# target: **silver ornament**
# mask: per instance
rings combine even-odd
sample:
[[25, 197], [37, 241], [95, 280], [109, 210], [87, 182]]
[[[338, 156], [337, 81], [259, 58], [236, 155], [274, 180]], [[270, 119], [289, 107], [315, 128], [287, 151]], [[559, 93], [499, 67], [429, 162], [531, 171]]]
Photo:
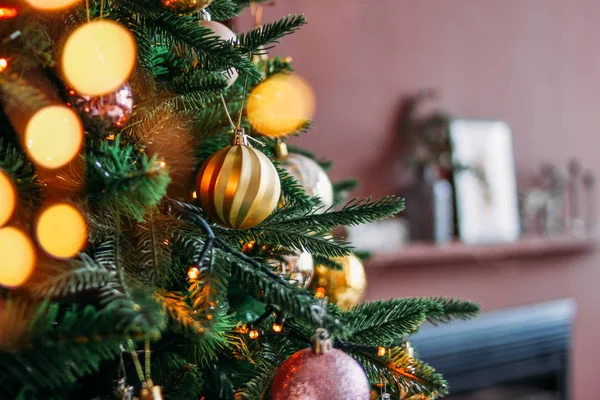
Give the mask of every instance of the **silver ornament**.
[[82, 117], [86, 126], [91, 124], [106, 131], [112, 132], [120, 130], [131, 116], [133, 108], [133, 95], [131, 86], [125, 82], [121, 87], [107, 94], [95, 97], [83, 95], [79, 95], [72, 89], [69, 90], [69, 101], [68, 105], [72, 106]]
[[116, 390], [116, 393], [118, 400], [133, 400], [134, 392], [134, 387], [132, 386], [128, 386], [125, 379], [121, 378], [118, 382]]
[[323, 206], [320, 211], [323, 212], [334, 205], [334, 196], [332, 184], [324, 170], [320, 167], [318, 163], [312, 159], [303, 155], [295, 153], [291, 153], [284, 159], [284, 165], [289, 174], [295, 178], [305, 191], [308, 196], [312, 197], [316, 196], [320, 198]]
[[298, 251], [296, 254], [283, 256], [281, 260], [277, 259], [272, 259], [268, 260], [268, 264], [276, 268], [276, 273], [282, 277], [291, 285], [300, 288], [306, 288], [310, 285], [314, 270], [314, 265], [312, 257], [308, 252], [302, 251]]

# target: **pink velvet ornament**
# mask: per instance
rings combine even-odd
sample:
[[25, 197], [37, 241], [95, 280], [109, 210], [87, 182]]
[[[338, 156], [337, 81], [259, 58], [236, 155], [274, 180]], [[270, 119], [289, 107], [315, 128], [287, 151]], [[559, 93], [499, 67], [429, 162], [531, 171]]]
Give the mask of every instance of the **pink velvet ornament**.
[[272, 387], [272, 400], [370, 400], [371, 387], [364, 370], [356, 360], [339, 349], [329, 349], [320, 353], [316, 352], [311, 347], [294, 353], [290, 358], [285, 361], [275, 375]]

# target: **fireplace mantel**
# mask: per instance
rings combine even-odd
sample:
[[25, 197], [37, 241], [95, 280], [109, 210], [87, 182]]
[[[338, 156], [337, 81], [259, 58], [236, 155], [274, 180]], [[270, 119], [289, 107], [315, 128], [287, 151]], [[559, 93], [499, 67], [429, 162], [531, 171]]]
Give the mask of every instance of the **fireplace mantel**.
[[370, 268], [379, 268], [426, 265], [450, 264], [460, 262], [476, 261], [509, 260], [542, 257], [583, 254], [593, 251], [596, 241], [588, 237], [562, 236], [560, 237], [542, 237], [524, 238], [517, 242], [500, 244], [472, 246], [457, 242], [444, 245], [427, 244], [414, 244], [392, 251], [374, 253], [368, 264]]

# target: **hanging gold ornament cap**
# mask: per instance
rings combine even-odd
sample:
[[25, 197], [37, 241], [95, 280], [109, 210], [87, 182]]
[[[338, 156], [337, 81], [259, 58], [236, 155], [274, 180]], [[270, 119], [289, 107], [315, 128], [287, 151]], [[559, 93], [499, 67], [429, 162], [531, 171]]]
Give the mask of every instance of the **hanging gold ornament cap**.
[[166, 8], [173, 12], [182, 14], [186, 14], [201, 10], [211, 4], [213, 0], [161, 0], [161, 4]]

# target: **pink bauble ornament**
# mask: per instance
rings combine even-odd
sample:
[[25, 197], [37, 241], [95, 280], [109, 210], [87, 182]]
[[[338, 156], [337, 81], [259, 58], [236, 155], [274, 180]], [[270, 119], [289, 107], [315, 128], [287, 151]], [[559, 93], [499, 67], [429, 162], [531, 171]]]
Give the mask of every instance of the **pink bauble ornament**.
[[370, 400], [371, 387], [363, 369], [355, 359], [340, 350], [332, 349], [319, 353], [311, 348], [307, 348], [294, 353], [289, 359], [284, 362], [275, 375], [272, 387], [272, 400], [279, 400]]
[[133, 100], [132, 87], [127, 83], [125, 83], [117, 89], [104, 95], [96, 96], [78, 95], [74, 89], [69, 89], [69, 105], [75, 109], [83, 119], [86, 125], [92, 124], [108, 132], [112, 132], [120, 130], [131, 116], [133, 108]]
[[[215, 33], [208, 36], [215, 36], [225, 41], [229, 41], [233, 43], [237, 40], [237, 35], [233, 31], [223, 24], [213, 21], [203, 20], [200, 22], [201, 26], [211, 29]], [[231, 68], [227, 70], [228, 83], [227, 87], [229, 87], [235, 82], [238, 77], [238, 72], [235, 68]]]

